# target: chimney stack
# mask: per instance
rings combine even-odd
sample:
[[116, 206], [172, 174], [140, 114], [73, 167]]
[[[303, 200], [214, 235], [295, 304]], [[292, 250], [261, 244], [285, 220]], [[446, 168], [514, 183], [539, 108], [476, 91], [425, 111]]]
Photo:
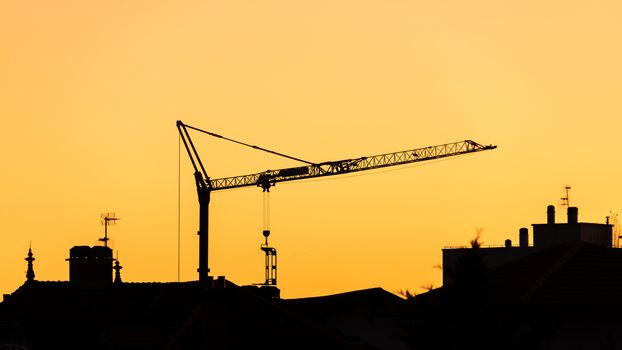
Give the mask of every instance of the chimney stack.
[[528, 247], [528, 229], [526, 228], [520, 228], [519, 233], [519, 247], [524, 248]]
[[548, 207], [547, 205], [547, 224], [555, 224], [555, 208], [553, 205], [549, 205]]
[[96, 246], [92, 247], [86, 246], [75, 246], [70, 249], [69, 268], [69, 282], [88, 283], [112, 284], [113, 259], [111, 248], [103, 246]]
[[578, 208], [576, 207], [568, 207], [567, 214], [568, 212], [568, 224], [577, 224], [578, 222]]

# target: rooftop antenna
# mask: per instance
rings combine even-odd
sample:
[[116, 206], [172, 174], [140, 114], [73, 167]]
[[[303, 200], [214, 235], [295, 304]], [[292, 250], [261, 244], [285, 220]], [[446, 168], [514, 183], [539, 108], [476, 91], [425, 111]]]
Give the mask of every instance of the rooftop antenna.
[[565, 185], [564, 188], [565, 193], [565, 197], [562, 197], [561, 200], [561, 205], [563, 206], [570, 207], [569, 194], [570, 189], [571, 189], [570, 185]]
[[610, 224], [612, 226], [613, 240], [613, 247], [616, 248], [620, 248], [620, 239], [622, 238], [621, 233], [620, 226], [619, 228], [618, 214], [613, 212], [614, 211], [610, 211], [610, 215], [606, 217], [606, 224]]
[[114, 212], [109, 212], [105, 213], [101, 213], [101, 222], [104, 226], [105, 230], [104, 231], [104, 236], [103, 238], [99, 238], [99, 242], [100, 241], [104, 242], [104, 246], [108, 248], [108, 242], [109, 240], [107, 232], [107, 229], [109, 225], [114, 225], [116, 220], [118, 220], [121, 218], [116, 218]]

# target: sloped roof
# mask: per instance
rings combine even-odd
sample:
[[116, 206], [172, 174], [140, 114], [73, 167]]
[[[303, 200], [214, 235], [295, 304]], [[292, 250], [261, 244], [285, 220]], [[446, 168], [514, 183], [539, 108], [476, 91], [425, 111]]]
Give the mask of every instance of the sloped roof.
[[289, 309], [301, 314], [314, 321], [318, 322], [322, 322], [326, 319], [336, 314], [353, 307], [367, 306], [369, 308], [384, 308], [395, 305], [404, 304], [404, 299], [381, 288], [372, 288], [368, 289], [360, 290], [331, 295], [315, 297], [301, 298], [284, 300], [282, 301]]
[[362, 341], [382, 349], [408, 349], [407, 345], [403, 342], [402, 335], [404, 331], [402, 315], [402, 310], [407, 303], [404, 299], [381, 288], [372, 288], [331, 295], [287, 300], [282, 300], [283, 305], [288, 309], [307, 318], [317, 324], [336, 331], [354, 341]]

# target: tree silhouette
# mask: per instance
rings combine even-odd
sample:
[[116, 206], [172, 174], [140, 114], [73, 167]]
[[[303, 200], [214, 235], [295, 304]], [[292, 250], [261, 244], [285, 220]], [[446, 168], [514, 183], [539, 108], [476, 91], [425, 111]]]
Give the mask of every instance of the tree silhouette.
[[[471, 248], [466, 250], [463, 256], [459, 258], [454, 266], [445, 267], [444, 272], [450, 275], [451, 284], [408, 299], [411, 303], [413, 313], [410, 323], [407, 327], [408, 331], [405, 341], [414, 349], [490, 349], [499, 347], [495, 324], [487, 316], [486, 309], [489, 301], [487, 271], [482, 252], [479, 237], [479, 229], [477, 237], [471, 241]], [[487, 334], [494, 335], [483, 337], [484, 329]]]

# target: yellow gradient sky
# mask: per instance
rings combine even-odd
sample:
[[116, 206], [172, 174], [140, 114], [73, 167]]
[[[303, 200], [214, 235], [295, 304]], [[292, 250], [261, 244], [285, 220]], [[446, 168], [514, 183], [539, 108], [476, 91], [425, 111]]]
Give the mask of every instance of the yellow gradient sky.
[[[606, 214], [621, 211], [622, 89], [622, 3], [618, 1], [158, 1], [0, 1], [0, 267], [0, 292], [10, 293], [25, 281], [27, 244], [32, 241], [38, 280], [67, 280], [67, 252], [72, 245], [95, 245], [103, 230], [99, 213], [113, 210], [122, 220], [110, 230], [127, 281], [177, 281], [177, 223], [178, 137], [175, 120], [315, 162], [377, 154], [468, 139], [500, 146], [496, 150], [369, 175], [277, 185], [272, 191], [271, 242], [279, 251], [279, 282], [284, 298], [318, 295], [379, 286], [391, 291], [407, 288], [419, 293], [426, 284], [440, 285], [441, 271], [432, 267], [440, 263], [442, 246], [466, 244], [481, 226], [484, 244], [502, 244], [507, 237], [517, 242], [518, 228], [545, 221], [545, 205], [559, 203], [564, 183], [572, 185], [571, 203], [580, 206], [580, 221], [604, 222]], [[210, 265], [212, 272], [240, 284], [263, 281], [261, 190], [249, 188], [213, 193], [211, 210]], [[293, 162], [193, 133], [210, 176], [214, 178], [298, 165]], [[181, 280], [196, 280], [198, 205], [188, 156], [181, 154]]]

